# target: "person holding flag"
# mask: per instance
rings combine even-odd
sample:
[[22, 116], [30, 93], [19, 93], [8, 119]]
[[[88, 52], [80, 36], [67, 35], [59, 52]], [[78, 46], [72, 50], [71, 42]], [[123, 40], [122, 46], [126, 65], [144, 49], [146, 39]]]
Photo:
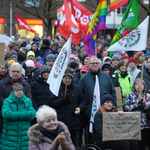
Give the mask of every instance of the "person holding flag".
[[[76, 148], [77, 150], [80, 146], [80, 144], [78, 142], [80, 137], [79, 136], [79, 129], [81, 128], [80, 115], [84, 108], [84, 96], [79, 86], [78, 85], [73, 83], [73, 72], [70, 70], [68, 70], [68, 74], [67, 76], [67, 71], [64, 73], [60, 87], [58, 96], [57, 98], [54, 94], [50, 99], [50, 106], [56, 109], [58, 120], [61, 121], [66, 124], [70, 132], [72, 141]], [[65, 97], [65, 86], [67, 83], [67, 94]]]
[[89, 70], [85, 75], [80, 78], [79, 83], [80, 86], [83, 93], [84, 93], [85, 101], [85, 107], [82, 118], [83, 124], [83, 126], [85, 130], [85, 144], [90, 144], [92, 139], [91, 138], [91, 133], [89, 133], [89, 123], [91, 116], [91, 114], [95, 112], [93, 111], [92, 113], [93, 108], [93, 102], [94, 98], [93, 98], [95, 94], [94, 93], [94, 88], [96, 76], [97, 74], [99, 84], [99, 88], [100, 98], [99, 100], [100, 102], [104, 91], [106, 91], [113, 96], [114, 102], [113, 100], [113, 105], [116, 106], [116, 92], [113, 84], [111, 79], [109, 75], [101, 71], [100, 70], [100, 64], [101, 66], [99, 59], [95, 56], [91, 56], [89, 60]]

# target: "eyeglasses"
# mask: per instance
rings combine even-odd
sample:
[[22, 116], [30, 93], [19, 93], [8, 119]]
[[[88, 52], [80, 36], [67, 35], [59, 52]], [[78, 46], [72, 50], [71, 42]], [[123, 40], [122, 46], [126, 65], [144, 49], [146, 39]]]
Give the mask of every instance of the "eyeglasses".
[[98, 62], [94, 62], [89, 64], [93, 65], [97, 65], [101, 63]]
[[17, 71], [13, 70], [10, 72], [14, 73], [18, 73], [17, 74], [21, 73], [21, 71]]

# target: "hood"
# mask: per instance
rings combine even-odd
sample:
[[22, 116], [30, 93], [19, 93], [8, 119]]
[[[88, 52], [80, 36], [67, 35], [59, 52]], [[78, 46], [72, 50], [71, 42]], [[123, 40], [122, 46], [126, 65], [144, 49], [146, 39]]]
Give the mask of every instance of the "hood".
[[20, 34], [17, 33], [15, 36], [15, 41], [16, 39], [17, 41], [16, 37], [19, 35], [20, 37]]
[[[37, 124], [34, 125], [30, 127], [27, 133], [30, 140], [36, 143], [40, 143], [44, 138], [44, 135], [40, 132], [38, 128], [39, 126], [38, 122]], [[68, 129], [66, 125], [62, 122], [58, 121], [58, 124], [60, 128], [62, 131], [63, 133], [64, 131], [67, 141], [70, 137], [70, 134]]]
[[103, 63], [101, 67], [101, 72], [105, 66], [108, 65], [110, 69], [110, 73], [112, 71], [112, 67], [111, 64], [107, 63]]

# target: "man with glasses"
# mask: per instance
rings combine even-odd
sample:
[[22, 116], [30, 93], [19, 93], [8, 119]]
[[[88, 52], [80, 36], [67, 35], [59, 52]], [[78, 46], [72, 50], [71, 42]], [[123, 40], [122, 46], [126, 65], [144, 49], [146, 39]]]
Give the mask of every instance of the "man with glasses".
[[[8, 98], [11, 92], [11, 87], [14, 83], [18, 83], [17, 82], [22, 84], [23, 85], [23, 89], [24, 93], [26, 96], [27, 97], [31, 99], [32, 99], [30, 88], [29, 84], [24, 80], [21, 74], [22, 69], [22, 65], [21, 65], [17, 62], [16, 62], [12, 64], [11, 65], [9, 69], [9, 73], [8, 77], [3, 80], [0, 81], [0, 110], [2, 109], [3, 101], [7, 98]], [[0, 136], [1, 134], [1, 133], [3, 121], [1, 113], [0, 114]]]
[[90, 70], [84, 75], [80, 78], [79, 83], [80, 86], [83, 93], [84, 93], [85, 101], [85, 108], [83, 114], [83, 125], [85, 129], [85, 144], [87, 144], [91, 142], [91, 135], [89, 133], [89, 124], [91, 113], [92, 104], [93, 100], [93, 96], [95, 84], [95, 76], [97, 75], [99, 79], [100, 93], [100, 99], [101, 99], [104, 92], [106, 91], [113, 96], [114, 102], [114, 104], [112, 105], [116, 106], [116, 92], [111, 79], [110, 76], [105, 73], [101, 71], [100, 70], [100, 65], [101, 65], [99, 60], [96, 56], [92, 56], [89, 60], [89, 66]]

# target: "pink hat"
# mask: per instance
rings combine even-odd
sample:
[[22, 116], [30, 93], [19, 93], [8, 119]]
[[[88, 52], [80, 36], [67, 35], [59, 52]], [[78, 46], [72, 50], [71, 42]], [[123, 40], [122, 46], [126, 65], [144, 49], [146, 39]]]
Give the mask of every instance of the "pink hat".
[[83, 65], [80, 70], [80, 72], [88, 72], [89, 70], [89, 66], [87, 65]]
[[76, 56], [72, 54], [70, 55], [70, 59], [74, 59], [76, 62]]

